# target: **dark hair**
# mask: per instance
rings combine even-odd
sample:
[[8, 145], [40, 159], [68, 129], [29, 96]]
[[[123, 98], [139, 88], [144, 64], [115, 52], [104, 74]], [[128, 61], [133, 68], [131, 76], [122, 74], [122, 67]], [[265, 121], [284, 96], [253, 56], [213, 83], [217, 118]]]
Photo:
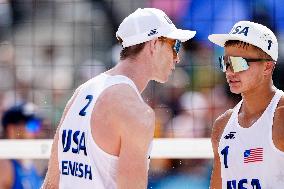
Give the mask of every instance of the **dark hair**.
[[[128, 47], [123, 48], [121, 52], [120, 53], [120, 60], [125, 60], [127, 58], [135, 58], [135, 56], [136, 56], [144, 49], [146, 42], [144, 42], [142, 43]], [[123, 43], [122, 39], [118, 37], [118, 40], [121, 45]]]
[[41, 121], [41, 118], [38, 116], [33, 108], [34, 105], [30, 103], [24, 103], [22, 104], [16, 105], [11, 107], [4, 112], [2, 116], [2, 120], [1, 120], [4, 132], [6, 132], [8, 125], [12, 124], [16, 126], [21, 123], [27, 123], [31, 121], [37, 121], [37, 122]]
[[224, 47], [226, 47], [237, 46], [242, 48], [246, 48], [251, 45], [257, 52], [260, 57], [260, 58], [269, 59], [273, 60], [272, 57], [265, 52], [260, 48], [246, 42], [241, 41], [237, 40], [228, 40], [230, 41], [226, 41]]

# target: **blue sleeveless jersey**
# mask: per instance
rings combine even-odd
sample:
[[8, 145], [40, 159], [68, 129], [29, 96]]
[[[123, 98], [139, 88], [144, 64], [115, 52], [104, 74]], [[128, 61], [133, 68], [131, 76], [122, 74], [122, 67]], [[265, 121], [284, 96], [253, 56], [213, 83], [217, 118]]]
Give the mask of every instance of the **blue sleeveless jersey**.
[[14, 171], [14, 181], [12, 189], [39, 189], [41, 186], [43, 179], [42, 181], [42, 177], [40, 177], [33, 166], [29, 168], [26, 168], [21, 165], [17, 160], [11, 160]]

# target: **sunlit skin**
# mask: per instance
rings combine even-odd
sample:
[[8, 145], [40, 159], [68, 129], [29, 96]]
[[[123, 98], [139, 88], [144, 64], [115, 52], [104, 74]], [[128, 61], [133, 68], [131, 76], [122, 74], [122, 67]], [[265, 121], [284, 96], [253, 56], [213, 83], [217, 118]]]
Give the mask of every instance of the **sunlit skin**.
[[[249, 62], [249, 69], [244, 71], [234, 73], [229, 67], [226, 72], [226, 78], [232, 93], [241, 94], [243, 99], [243, 104], [242, 109], [239, 114], [239, 121], [242, 126], [247, 127], [257, 120], [264, 110], [269, 103], [274, 94], [275, 90], [273, 88], [272, 77], [272, 73], [274, 64], [271, 60], [270, 62]], [[234, 46], [225, 47], [225, 55], [230, 56], [235, 56], [247, 58], [256, 59], [261, 58], [256, 50], [250, 45], [245, 47], [236, 45]], [[260, 98], [259, 94], [262, 94]], [[250, 119], [247, 118], [250, 117]]]
[[[266, 107], [269, 103], [274, 94], [275, 90], [273, 87], [272, 77], [272, 73], [275, 65], [272, 61], [265, 62], [249, 62], [249, 69], [244, 71], [234, 73], [229, 67], [226, 72], [226, 78], [232, 93], [241, 94], [243, 99], [243, 105], [239, 115], [239, 119], [240, 123], [243, 123], [243, 127], [248, 126], [256, 120], [262, 113]], [[232, 56], [237, 56], [241, 57], [254, 59], [261, 58], [258, 53], [251, 45], [244, 47], [236, 45], [234, 46], [225, 47], [225, 55]], [[250, 119], [244, 119], [244, 115], [248, 115], [252, 114]]]
[[[229, 67], [226, 72], [226, 78], [228, 83], [230, 87], [231, 92], [234, 93], [238, 94], [242, 93], [244, 94], [252, 92], [257, 92], [255, 91], [270, 83], [270, 75], [264, 75], [263, 72], [267, 63], [268, 62], [250, 62], [249, 65], [249, 69], [244, 71], [234, 73]], [[244, 58], [257, 59], [261, 58], [257, 52], [251, 45], [245, 47], [245, 48], [237, 46], [233, 46], [225, 47], [225, 55], [229, 56], [244, 57]]]

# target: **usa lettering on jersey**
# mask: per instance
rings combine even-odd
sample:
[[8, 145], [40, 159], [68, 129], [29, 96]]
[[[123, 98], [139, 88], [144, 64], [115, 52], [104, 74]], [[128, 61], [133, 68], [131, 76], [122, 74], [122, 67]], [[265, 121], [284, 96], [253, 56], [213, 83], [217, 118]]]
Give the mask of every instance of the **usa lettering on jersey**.
[[[62, 135], [62, 139], [63, 153], [72, 153], [78, 155], [83, 154], [81, 155], [87, 156], [86, 139], [85, 132], [79, 131], [74, 131], [70, 129], [67, 131], [68, 130], [63, 130]], [[92, 180], [92, 170], [90, 165], [84, 164], [80, 162], [71, 161], [67, 160], [62, 160], [61, 163], [61, 174], [66, 175], [70, 175], [75, 176], [81, 178]]]
[[242, 179], [238, 181], [236, 180], [227, 181], [227, 189], [262, 189], [261, 184], [260, 186], [260, 181], [257, 179], [252, 179], [250, 180], [246, 179]]

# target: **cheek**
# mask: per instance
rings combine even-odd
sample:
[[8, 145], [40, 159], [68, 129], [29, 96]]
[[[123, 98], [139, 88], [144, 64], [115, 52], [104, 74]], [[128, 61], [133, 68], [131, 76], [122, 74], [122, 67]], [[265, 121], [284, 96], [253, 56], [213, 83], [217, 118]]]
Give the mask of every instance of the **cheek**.
[[163, 56], [169, 60], [173, 59], [173, 51], [171, 46], [170, 48], [169, 44], [166, 49], [165, 47], [164, 55]]
[[161, 66], [163, 66], [165, 68], [168, 66], [171, 59], [171, 54], [170, 54], [167, 52], [163, 53], [160, 57], [160, 62]]
[[250, 70], [250, 71], [244, 74], [242, 78], [243, 82], [244, 85], [251, 88], [252, 87], [256, 87], [261, 82], [262, 78], [262, 77], [261, 73], [257, 70]]
[[173, 64], [173, 53], [171, 49], [170, 52], [167, 53], [167, 61], [166, 59], [167, 65], [168, 67], [171, 66], [172, 62]]

